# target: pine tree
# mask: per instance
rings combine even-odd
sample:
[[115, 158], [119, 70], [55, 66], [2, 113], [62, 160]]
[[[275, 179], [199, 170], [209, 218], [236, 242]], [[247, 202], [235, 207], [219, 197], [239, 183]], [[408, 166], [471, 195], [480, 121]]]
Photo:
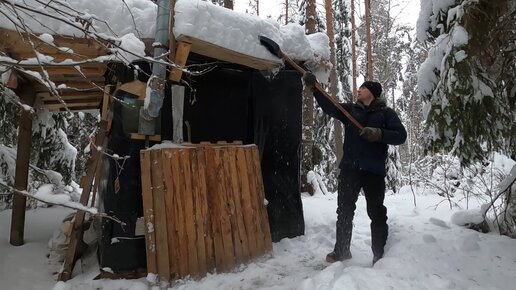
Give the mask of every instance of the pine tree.
[[52, 170], [61, 173], [65, 184], [69, 184], [75, 176], [75, 161], [77, 153], [77, 149], [68, 142], [68, 138], [65, 131], [68, 126], [67, 113], [51, 113], [44, 108], [37, 108], [40, 112], [34, 117], [33, 124], [33, 133], [31, 163], [39, 168]]
[[[396, 110], [402, 119], [406, 114], [396, 107], [398, 103], [405, 102], [404, 96], [399, 102], [394, 100], [395, 90], [402, 86], [403, 80], [403, 67], [404, 59], [409, 59], [408, 54], [410, 51], [410, 39], [411, 27], [400, 24], [392, 12], [396, 5], [390, 0], [370, 1], [371, 25], [371, 33], [373, 68], [373, 73], [374, 79], [382, 84], [383, 90], [383, 95], [387, 100], [389, 106]], [[387, 187], [395, 191], [401, 184], [402, 169], [399, 150], [400, 146], [389, 148], [388, 163], [388, 168], [386, 180]], [[363, 37], [356, 42], [359, 44], [358, 57], [362, 74], [366, 75], [367, 66], [366, 44]], [[364, 16], [358, 29], [359, 36], [365, 36]]]
[[259, 15], [259, 0], [249, 0], [248, 7], [250, 8], [246, 9], [246, 13], [257, 15]]
[[87, 112], [75, 112], [73, 117], [69, 118], [68, 125], [66, 129], [66, 133], [69, 139], [69, 143], [77, 149], [77, 155], [74, 170], [76, 175], [72, 177], [75, 181], [79, 181], [82, 175], [86, 174], [86, 164], [90, 156], [91, 148], [91, 142], [98, 128], [99, 120], [99, 114], [95, 114]]
[[400, 146], [400, 157], [403, 163], [407, 164], [418, 160], [424, 157], [424, 147], [421, 140], [423, 140], [424, 122], [422, 110], [423, 108], [423, 103], [417, 91], [417, 75], [418, 69], [426, 56], [427, 50], [418, 42], [413, 42], [410, 48], [407, 52], [407, 60], [404, 75], [404, 81], [402, 86], [403, 98], [398, 99], [396, 104], [402, 120], [407, 130], [408, 135], [406, 143]]
[[281, 24], [285, 25], [289, 23], [294, 23], [298, 22], [298, 13], [300, 9], [298, 4], [299, 0], [284, 0], [281, 5], [281, 12], [277, 20]]
[[[234, 5], [234, 0], [211, 0], [212, 3], [219, 5], [232, 10]], [[207, 0], [203, 0], [205, 1]]]
[[340, 99], [352, 101], [352, 87], [351, 48], [351, 44], [350, 13], [350, 8], [348, 2], [344, 0], [336, 0], [333, 5], [334, 9], [334, 18], [336, 38], [335, 40], [336, 52], [336, 63], [337, 73], [341, 89], [340, 92]]

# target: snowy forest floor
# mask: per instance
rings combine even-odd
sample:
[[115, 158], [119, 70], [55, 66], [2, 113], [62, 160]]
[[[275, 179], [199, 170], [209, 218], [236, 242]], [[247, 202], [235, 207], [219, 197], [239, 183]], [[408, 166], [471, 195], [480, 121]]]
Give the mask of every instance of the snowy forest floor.
[[[240, 267], [231, 273], [211, 274], [199, 281], [186, 279], [173, 284], [170, 289], [301, 289], [305, 290], [328, 289], [512, 289], [516, 283], [516, 240], [494, 233], [484, 234], [452, 224], [450, 218], [458, 209], [450, 210], [447, 202], [437, 195], [416, 193], [416, 208], [410, 188], [406, 187], [396, 194], [386, 194], [386, 205], [388, 209], [390, 233], [384, 258], [372, 266], [372, 259], [369, 220], [365, 208], [365, 198], [359, 197], [354, 225], [351, 260], [329, 264], [324, 261], [325, 255], [332, 250], [335, 237], [336, 205], [336, 194], [313, 197], [303, 196], [306, 231], [304, 236], [273, 243], [273, 253]], [[21, 247], [9, 246], [10, 211], [0, 211], [0, 290], [71, 290], [144, 290], [149, 289], [145, 280], [91, 280], [99, 273], [94, 253], [77, 263], [73, 279], [65, 283], [56, 283], [52, 274], [55, 269], [51, 267], [46, 256], [48, 252], [47, 244], [53, 233], [69, 210], [57, 208], [43, 208], [27, 212], [25, 245]]]

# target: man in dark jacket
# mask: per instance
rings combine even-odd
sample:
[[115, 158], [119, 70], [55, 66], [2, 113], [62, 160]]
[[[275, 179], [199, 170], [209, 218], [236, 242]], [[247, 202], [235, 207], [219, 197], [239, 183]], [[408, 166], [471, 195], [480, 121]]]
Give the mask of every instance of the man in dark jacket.
[[359, 89], [356, 103], [341, 103], [340, 105], [354, 117], [364, 128], [360, 130], [330, 101], [315, 88], [316, 79], [314, 75], [308, 72], [303, 77], [304, 85], [313, 91], [315, 99], [325, 113], [341, 121], [345, 128], [345, 135], [343, 157], [339, 166], [341, 170], [339, 175], [336, 238], [334, 250], [326, 256], [326, 261], [331, 263], [352, 258], [350, 247], [354, 213], [359, 192], [363, 189], [367, 204], [367, 213], [371, 220], [371, 234], [373, 257], [373, 264], [384, 256], [384, 248], [388, 235], [387, 210], [384, 205], [386, 165], [388, 145], [398, 145], [405, 142], [407, 135], [406, 131], [397, 114], [392, 108], [387, 107], [385, 99], [381, 98], [382, 88], [381, 83], [370, 81], [364, 82]]

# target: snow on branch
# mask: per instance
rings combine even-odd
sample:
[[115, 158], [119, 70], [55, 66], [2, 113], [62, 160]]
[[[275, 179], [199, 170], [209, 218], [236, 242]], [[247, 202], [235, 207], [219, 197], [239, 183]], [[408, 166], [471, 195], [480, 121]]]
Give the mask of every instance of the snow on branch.
[[16, 194], [20, 194], [29, 198], [48, 204], [60, 206], [67, 208], [84, 211], [92, 215], [110, 219], [122, 225], [126, 224], [120, 220], [116, 217], [110, 216], [104, 213], [99, 213], [97, 209], [93, 207], [88, 207], [77, 202], [73, 202], [68, 194], [62, 193], [53, 193], [54, 185], [52, 184], [45, 184], [41, 186], [37, 189], [35, 193], [30, 193], [25, 190], [18, 190], [13, 187], [6, 184], [0, 181], [0, 186]]

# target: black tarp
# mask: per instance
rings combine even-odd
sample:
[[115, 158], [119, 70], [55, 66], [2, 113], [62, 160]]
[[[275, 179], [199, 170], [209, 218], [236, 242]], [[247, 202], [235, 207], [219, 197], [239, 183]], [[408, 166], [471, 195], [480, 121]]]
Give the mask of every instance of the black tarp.
[[272, 239], [276, 241], [286, 237], [290, 238], [304, 234], [304, 222], [300, 192], [300, 159], [302, 124], [302, 87], [299, 73], [295, 71], [280, 71], [273, 79], [268, 80], [255, 71], [252, 81], [254, 142], [258, 145], [261, 155], [261, 164], [266, 198], [269, 202], [267, 206]]
[[[300, 178], [299, 174], [300, 162], [302, 99], [302, 86], [299, 72], [281, 69], [275, 76], [265, 77], [260, 72], [232, 64], [231, 66], [221, 67], [200, 76], [192, 77], [188, 80], [194, 90], [187, 90], [185, 99], [184, 120], [190, 124], [192, 142], [209, 141], [213, 142], [221, 140], [228, 141], [241, 140], [245, 144], [257, 144], [260, 152], [262, 171], [266, 198], [269, 202], [267, 207], [272, 238], [274, 242], [286, 237], [294, 237], [304, 234], [304, 222], [300, 192]], [[189, 136], [185, 131], [185, 140]]]
[[[187, 77], [183, 119], [190, 125], [184, 127], [184, 139], [196, 143], [203, 141], [241, 141], [245, 144], [257, 144], [260, 152], [262, 171], [271, 233], [273, 241], [304, 234], [304, 222], [300, 192], [300, 165], [302, 90], [300, 76], [296, 71], [281, 70], [273, 77], [265, 77], [258, 71], [232, 64], [219, 64], [215, 69], [201, 75]], [[120, 162], [106, 156], [99, 190], [101, 210], [124, 221], [126, 225], [122, 226], [108, 219], [103, 220], [98, 251], [100, 267], [110, 267], [115, 272], [125, 272], [146, 267], [144, 237], [135, 233], [136, 220], [143, 215], [141, 192], [141, 183], [139, 151], [144, 148], [144, 142], [131, 140], [125, 127], [122, 115], [124, 103], [113, 102], [114, 114], [108, 148], [109, 152], [123, 156], [131, 156], [124, 165], [124, 169], [120, 172]], [[165, 140], [171, 138], [171, 103], [169, 99], [165, 99], [162, 112], [161, 133]], [[131, 81], [132, 72], [122, 72], [128, 78], [124, 81]], [[130, 99], [136, 97], [126, 94], [119, 97]], [[115, 191], [116, 183], [120, 184], [120, 189]], [[167, 96], [170, 90], [167, 85]], [[139, 80], [146, 81], [145, 77]]]
[[[103, 156], [101, 180], [99, 180], [99, 202], [101, 211], [122, 221], [125, 226], [110, 219], [102, 219], [101, 226], [101, 232], [98, 250], [99, 264], [101, 268], [107, 267], [116, 273], [132, 271], [146, 266], [145, 237], [135, 232], [138, 218], [143, 217], [143, 211], [141, 189], [140, 158], [140, 150], [144, 148], [144, 141], [131, 140], [124, 126], [122, 114], [124, 104], [120, 102], [112, 103], [114, 115], [106, 152], [123, 157], [127, 155], [131, 158], [124, 160], [116, 160], [108, 156]], [[138, 97], [130, 94], [118, 94], [115, 96], [127, 102]]]

